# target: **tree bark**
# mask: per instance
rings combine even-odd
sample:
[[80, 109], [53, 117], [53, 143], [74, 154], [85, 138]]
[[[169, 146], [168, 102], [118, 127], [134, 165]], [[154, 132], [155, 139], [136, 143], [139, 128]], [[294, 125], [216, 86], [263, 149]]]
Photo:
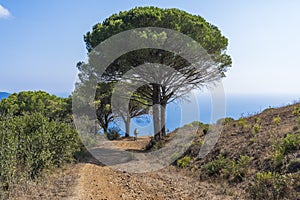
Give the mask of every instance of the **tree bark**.
[[162, 91], [161, 98], [161, 103], [160, 101], [161, 109], [161, 134], [163, 138], [166, 137], [166, 109], [167, 103], [164, 98], [165, 98], [166, 94], [166, 89], [165, 85], [162, 85], [161, 88], [161, 93]]
[[166, 103], [162, 103], [161, 106], [161, 112], [160, 110], [161, 114], [161, 133], [162, 137], [166, 137], [166, 108], [167, 104]]
[[131, 118], [129, 117], [127, 117], [125, 124], [126, 130], [125, 137], [129, 137], [130, 135], [130, 126]]
[[161, 132], [160, 109], [160, 85], [158, 84], [153, 84], [153, 96], [152, 100], [153, 104], [153, 114], [154, 132], [154, 137], [156, 141], [160, 141], [161, 139]]
[[106, 124], [103, 126], [103, 130], [105, 134], [106, 133], [108, 132], [108, 124]]

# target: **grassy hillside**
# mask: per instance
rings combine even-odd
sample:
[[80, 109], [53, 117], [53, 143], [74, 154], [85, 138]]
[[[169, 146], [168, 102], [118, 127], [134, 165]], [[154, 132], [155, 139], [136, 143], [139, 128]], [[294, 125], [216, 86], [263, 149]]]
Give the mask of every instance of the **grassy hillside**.
[[231, 187], [242, 188], [244, 192], [240, 198], [261, 199], [295, 199], [300, 196], [300, 104], [296, 104], [276, 109], [268, 109], [259, 114], [245, 118], [235, 120], [228, 118], [223, 122], [225, 124], [221, 136], [213, 150], [203, 159], [197, 158], [205, 133], [204, 129], [198, 130], [197, 139], [182, 158], [177, 161], [177, 166], [186, 168], [199, 176], [200, 180], [210, 180], [214, 182], [225, 182]]

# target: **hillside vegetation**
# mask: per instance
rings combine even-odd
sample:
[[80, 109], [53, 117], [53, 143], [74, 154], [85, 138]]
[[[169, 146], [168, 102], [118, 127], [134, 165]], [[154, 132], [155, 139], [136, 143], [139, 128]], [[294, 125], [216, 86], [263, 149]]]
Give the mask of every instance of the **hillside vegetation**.
[[15, 188], [20, 186], [24, 186], [22, 189], [26, 188], [28, 181], [34, 180], [48, 171], [72, 162], [74, 160], [76, 152], [80, 151], [80, 141], [78, 135], [72, 122], [71, 109], [71, 98], [64, 99], [49, 95], [48, 93], [40, 91], [34, 92], [22, 92], [13, 94], [0, 102], [0, 185], [0, 199], [8, 199], [12, 193], [16, 193]]
[[[228, 118], [218, 121], [225, 124], [221, 136], [213, 150], [204, 159], [197, 159], [198, 154], [206, 131], [198, 130], [197, 139], [182, 158], [177, 161], [177, 166], [185, 168], [198, 176], [201, 181], [209, 180], [215, 183], [222, 182], [228, 184], [232, 187], [243, 189], [244, 194], [234, 194], [241, 198], [258, 199], [297, 199], [300, 195], [300, 104], [297, 104], [275, 109], [271, 108], [266, 110], [259, 114], [245, 118], [235, 120]], [[226, 193], [226, 187], [223, 192]]]
[[[210, 127], [199, 122], [194, 122], [179, 129], [189, 132], [192, 127], [200, 127], [192, 144], [184, 154], [170, 166], [156, 172], [137, 174], [113, 170], [96, 161], [89, 155], [82, 159], [83, 163], [72, 165], [80, 153], [82, 158], [83, 147], [73, 124], [71, 113], [71, 99], [52, 96], [44, 92], [23, 92], [14, 94], [0, 102], [0, 139], [1, 143], [0, 160], [0, 199], [124, 199], [276, 199], [297, 199], [300, 195], [300, 103], [276, 109], [268, 109], [259, 114], [234, 120], [229, 118], [218, 121], [224, 125], [220, 138], [211, 152], [202, 159], [198, 159], [198, 154]], [[153, 138], [139, 137], [136, 142], [131, 138], [121, 138], [111, 141], [118, 148], [130, 151], [152, 151], [161, 148], [175, 136], [178, 129], [167, 135], [166, 140], [153, 144]]]

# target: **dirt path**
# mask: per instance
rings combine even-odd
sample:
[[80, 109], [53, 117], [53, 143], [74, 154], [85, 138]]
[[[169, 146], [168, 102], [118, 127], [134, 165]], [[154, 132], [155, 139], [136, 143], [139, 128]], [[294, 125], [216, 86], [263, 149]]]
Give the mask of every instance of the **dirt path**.
[[[109, 167], [92, 164], [81, 164], [77, 166], [80, 168], [79, 173], [79, 178], [77, 181], [77, 185], [75, 188], [75, 194], [69, 199], [82, 200], [92, 199], [97, 200], [132, 199], [136, 200], [143, 199], [151, 199], [155, 200], [164, 199], [204, 199], [214, 200], [221, 199], [234, 199], [233, 196], [224, 195], [224, 188], [204, 182], [200, 182], [198, 179], [186, 176], [179, 170], [174, 167], [168, 167], [162, 170], [149, 173], [135, 174], [113, 170]], [[148, 139], [141, 139], [140, 141], [122, 140], [116, 145], [123, 149], [142, 149], [146, 143], [144, 142]]]

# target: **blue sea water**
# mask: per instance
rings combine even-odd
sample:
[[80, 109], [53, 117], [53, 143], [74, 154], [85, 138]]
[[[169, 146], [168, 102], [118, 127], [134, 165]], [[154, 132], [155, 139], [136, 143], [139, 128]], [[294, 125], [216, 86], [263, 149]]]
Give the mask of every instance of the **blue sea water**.
[[2, 98], [7, 98], [9, 95], [9, 93], [5, 92], [0, 92], [0, 100], [4, 99]]
[[[278, 95], [256, 94], [248, 95], [250, 94], [226, 94], [224, 105], [226, 112], [218, 118], [227, 117], [231, 117], [236, 119], [259, 113], [268, 108], [273, 108], [280, 107], [298, 102], [300, 102], [300, 95]], [[188, 123], [195, 121], [199, 121], [208, 124], [215, 123], [216, 119], [212, 119], [214, 106], [210, 94], [197, 94], [193, 102], [193, 97], [186, 100], [176, 101], [169, 104], [168, 103], [166, 115], [166, 126], [167, 130], [171, 131]], [[137, 127], [139, 130], [139, 135], [153, 135], [153, 125], [151, 116], [144, 116], [142, 117], [132, 119], [131, 126], [131, 132]], [[111, 126], [117, 126], [121, 129], [121, 133], [124, 134], [124, 124], [120, 120]], [[0, 92], [0, 100], [9, 96], [10, 93]], [[69, 94], [60, 94], [57, 96], [65, 97], [69, 96]]]
[[[300, 96], [294, 95], [236, 95], [226, 95], [225, 100], [224, 106], [226, 111], [223, 116], [219, 116], [219, 118], [226, 117], [231, 117], [237, 119], [259, 113], [268, 108], [275, 108], [284, 106], [298, 102]], [[209, 124], [217, 122], [216, 120], [212, 120], [213, 104], [210, 95], [204, 94], [197, 97], [198, 101], [196, 105], [191, 102], [186, 101], [170, 103], [167, 107], [166, 126], [167, 130], [171, 131], [186, 124], [194, 121], [198, 121]], [[140, 135], [153, 135], [153, 126], [151, 117], [147, 117], [145, 118], [141, 118], [133, 119], [131, 125], [131, 130], [137, 127], [140, 131]], [[125, 129], [121, 121], [116, 124], [123, 130]]]

